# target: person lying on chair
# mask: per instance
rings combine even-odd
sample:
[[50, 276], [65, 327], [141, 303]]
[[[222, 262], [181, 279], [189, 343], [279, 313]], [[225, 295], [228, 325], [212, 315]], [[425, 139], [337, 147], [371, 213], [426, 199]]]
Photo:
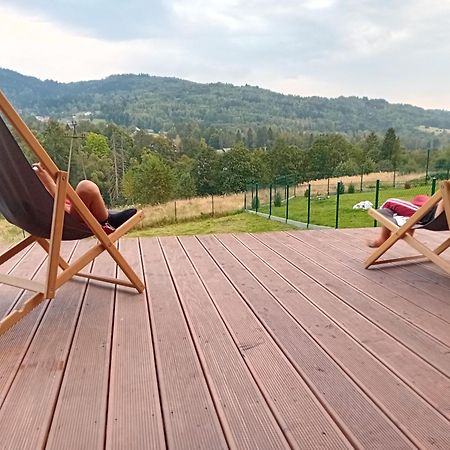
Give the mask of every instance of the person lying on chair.
[[[116, 229], [134, 215], [136, 214], [137, 210], [132, 208], [117, 212], [108, 210], [105, 204], [99, 188], [95, 183], [89, 180], [81, 180], [76, 187], [76, 192], [87, 207], [100, 224], [108, 229]], [[35, 172], [48, 191], [54, 196], [56, 192], [56, 184], [52, 178], [39, 162], [32, 165]], [[65, 204], [65, 208], [66, 212], [82, 221], [76, 210], [72, 208], [70, 200], [66, 199]]]
[[[410, 217], [422, 206], [423, 206], [430, 197], [426, 195], [417, 195], [410, 201], [393, 198], [386, 200], [380, 208], [391, 210], [395, 215], [403, 217]], [[380, 235], [376, 240], [368, 242], [368, 246], [374, 248], [379, 247], [390, 237], [391, 233], [389, 229], [382, 225]], [[443, 201], [441, 200], [427, 215], [420, 220], [419, 224], [424, 225], [428, 223], [440, 214], [443, 210]], [[411, 230], [407, 232], [412, 235], [415, 230]]]

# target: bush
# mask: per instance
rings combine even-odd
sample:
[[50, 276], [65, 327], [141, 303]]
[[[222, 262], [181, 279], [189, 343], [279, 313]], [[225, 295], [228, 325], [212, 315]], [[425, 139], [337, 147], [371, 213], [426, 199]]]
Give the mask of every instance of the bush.
[[254, 197], [252, 200], [251, 209], [254, 210], [259, 209], [260, 205], [260, 201], [258, 197]]
[[345, 187], [344, 183], [340, 182], [338, 186], [340, 187], [338, 187], [339, 189], [339, 194], [344, 194], [345, 192]]
[[273, 203], [275, 207], [280, 207], [282, 204], [282, 198], [280, 193], [278, 192], [275, 193], [275, 194]]
[[355, 187], [353, 183], [350, 183], [348, 187], [347, 193], [348, 192], [350, 194], [356, 193], [355, 192]]
[[309, 189], [306, 189], [304, 193], [304, 197], [307, 198], [309, 197]]
[[404, 189], [411, 189], [411, 183], [407, 181], [404, 183]]

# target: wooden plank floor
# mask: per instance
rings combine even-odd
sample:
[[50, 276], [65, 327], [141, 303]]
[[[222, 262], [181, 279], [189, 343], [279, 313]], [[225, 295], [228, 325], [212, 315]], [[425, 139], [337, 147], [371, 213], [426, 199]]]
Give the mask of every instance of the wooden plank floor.
[[[84, 280], [70, 281], [59, 290], [55, 301], [45, 302], [0, 338], [0, 449], [87, 449], [106, 448], [135, 449], [318, 449], [359, 448], [370, 449], [450, 449], [450, 277], [429, 263], [363, 269], [362, 262], [369, 252], [365, 242], [376, 234], [376, 229], [299, 231], [259, 234], [219, 235], [120, 240], [120, 249], [147, 284], [144, 295]], [[2, 266], [2, 273], [40, 278], [45, 271], [44, 254], [36, 246]], [[29, 298], [17, 288], [1, 285], [0, 290], [0, 318]], [[118, 270], [106, 253], [95, 260], [90, 271], [112, 277]], [[62, 247], [66, 258], [75, 258], [91, 243], [87, 239], [77, 244], [67, 243]], [[446, 234], [421, 232], [427, 243], [436, 244]], [[403, 256], [412, 252], [401, 242], [390, 254]]]

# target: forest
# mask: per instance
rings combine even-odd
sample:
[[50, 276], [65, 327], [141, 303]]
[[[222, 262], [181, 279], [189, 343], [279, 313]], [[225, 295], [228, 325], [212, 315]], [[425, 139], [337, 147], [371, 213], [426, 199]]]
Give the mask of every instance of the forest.
[[[111, 123], [97, 123], [87, 120], [65, 124], [55, 120], [50, 120], [44, 124], [35, 120], [31, 125], [38, 138], [59, 167], [63, 169], [70, 168], [70, 181], [74, 185], [81, 179], [91, 179], [99, 185], [109, 205], [164, 203], [168, 200], [245, 191], [251, 184], [286, 183], [294, 183], [346, 175], [363, 175], [375, 171], [424, 172], [427, 163], [431, 173], [447, 178], [450, 167], [450, 147], [429, 149], [405, 150], [392, 126], [382, 136], [370, 131], [367, 135], [349, 139], [340, 134], [299, 134], [274, 132], [271, 128], [250, 128], [236, 137], [236, 142], [232, 147], [219, 150], [213, 148], [195, 127], [181, 127], [175, 137], [161, 133], [152, 133], [142, 130], [131, 131]], [[259, 147], [258, 139], [265, 143]]]
[[[49, 80], [44, 81], [6, 69], [0, 69], [0, 87], [15, 106], [26, 116], [44, 116], [67, 121], [77, 115], [86, 115], [92, 120], [103, 120], [124, 127], [144, 129], [176, 135], [180, 127], [195, 124], [210, 146], [217, 149], [235, 145], [237, 132], [246, 133], [248, 129], [269, 128], [279, 133], [338, 133], [350, 138], [374, 132], [380, 135], [392, 126], [402, 140], [402, 145], [407, 149], [426, 148], [432, 138], [437, 141], [434, 147], [448, 144], [450, 140], [450, 112], [441, 110], [426, 110], [415, 106], [400, 104], [391, 104], [384, 100], [353, 97], [324, 98], [284, 95], [254, 86], [237, 86], [221, 83], [202, 84], [174, 78], [152, 76], [144, 74], [113, 75], [101, 80], [66, 83], [61, 83]], [[260, 138], [256, 146], [263, 144]]]

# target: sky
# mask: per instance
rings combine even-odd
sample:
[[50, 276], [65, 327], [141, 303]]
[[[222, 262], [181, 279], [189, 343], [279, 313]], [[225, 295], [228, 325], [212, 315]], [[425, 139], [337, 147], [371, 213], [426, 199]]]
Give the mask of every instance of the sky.
[[450, 110], [450, 25], [450, 0], [119, 0], [0, 0], [0, 67], [14, 70], [23, 74], [63, 82], [100, 79], [113, 74], [136, 73], [175, 77], [202, 83], [221, 82], [237, 85], [248, 84], [287, 94], [330, 97], [349, 96], [383, 98], [392, 103], [407, 103], [422, 107]]

